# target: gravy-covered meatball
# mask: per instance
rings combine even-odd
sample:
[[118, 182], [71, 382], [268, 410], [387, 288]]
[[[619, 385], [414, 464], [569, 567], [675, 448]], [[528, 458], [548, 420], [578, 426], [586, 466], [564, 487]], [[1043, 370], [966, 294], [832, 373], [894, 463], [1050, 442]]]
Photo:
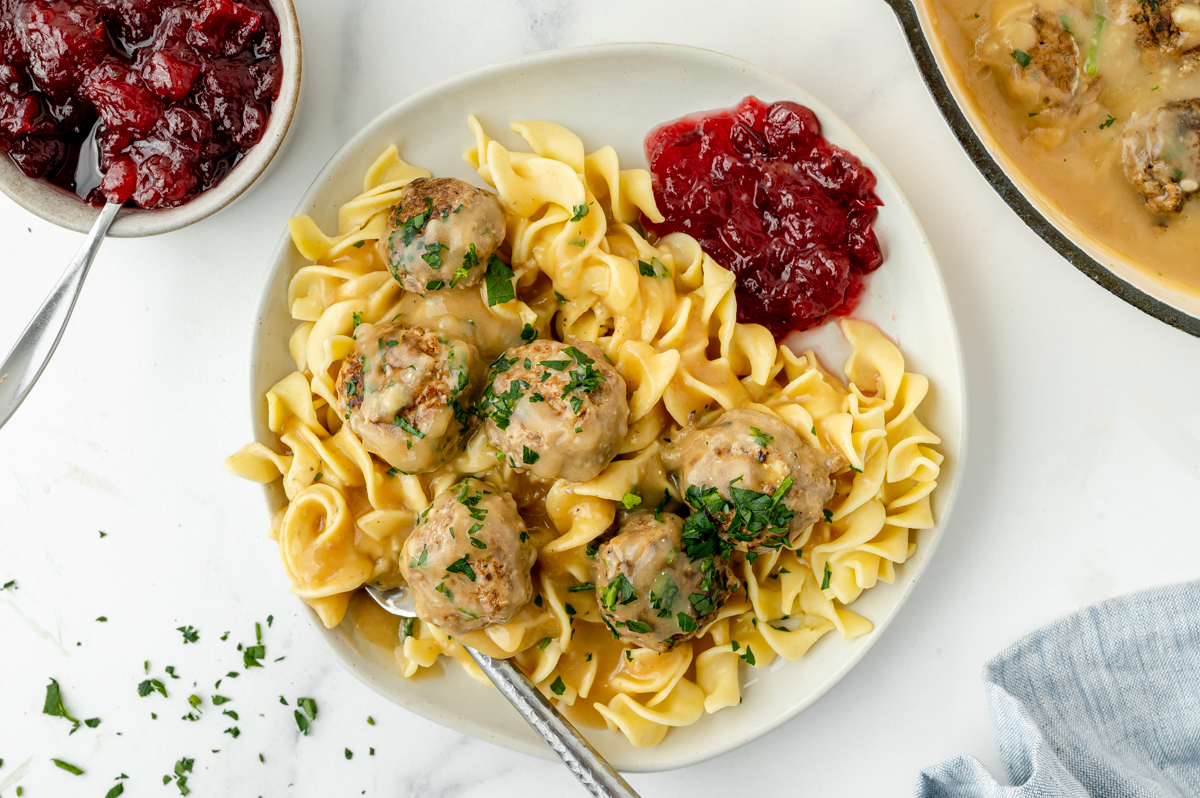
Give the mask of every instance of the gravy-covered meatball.
[[1158, 52], [1177, 57], [1179, 61], [1179, 71], [1181, 75], [1191, 74], [1200, 63], [1200, 6], [1192, 0], [1123, 0], [1120, 7], [1121, 15], [1136, 26], [1136, 41], [1139, 47], [1148, 52]]
[[627, 431], [629, 410], [624, 381], [596, 345], [586, 342], [566, 344], [551, 340], [538, 340], [528, 345], [510, 349], [493, 364], [489, 382], [479, 406], [489, 441], [506, 456], [513, 467], [527, 469], [539, 478], [584, 481], [594, 478], [610, 463]]
[[471, 477], [437, 496], [420, 518], [401, 550], [400, 571], [413, 593], [418, 617], [455, 636], [491, 625], [509, 622], [534, 595], [530, 571], [537, 556], [511, 495]]
[[698, 512], [706, 512], [720, 528], [721, 537], [737, 550], [757, 552], [777, 549], [822, 516], [822, 509], [834, 491], [828, 470], [820, 454], [800, 438], [792, 428], [778, 418], [754, 410], [738, 409], [725, 412], [705, 427], [685, 429], [664, 451], [663, 464], [674, 474], [687, 502]]
[[1006, 78], [1004, 86], [1013, 99], [1030, 113], [1030, 124], [1050, 126], [1045, 129], [1038, 127], [1048, 144], [1061, 143], [1055, 133], [1066, 136], [1055, 123], [1064, 117], [1077, 115], [1085, 102], [1096, 94], [1098, 79], [1085, 73], [1084, 62], [1077, 39], [1072, 34], [1064, 20], [1082, 16], [1074, 5], [1063, 0], [1041, 0], [1037, 3], [1026, 0], [1002, 0], [993, 7], [988, 31], [977, 44], [977, 56]]
[[502, 207], [494, 195], [455, 178], [416, 179], [403, 188], [400, 201], [389, 217], [389, 233], [386, 246], [387, 260], [392, 276], [408, 291], [424, 295], [444, 288], [476, 286], [482, 279], [490, 259], [503, 241], [505, 233], [505, 217]]
[[683, 535], [684, 521], [676, 514], [641, 512], [627, 517], [614, 537], [599, 548], [594, 568], [598, 604], [605, 621], [621, 639], [655, 651], [666, 651], [699, 633], [716, 614], [727, 599], [734, 579], [723, 559], [710, 555], [695, 560], [684, 550]]
[[1122, 164], [1126, 177], [1142, 197], [1147, 209], [1154, 213], [1179, 213], [1187, 201], [1200, 194], [1200, 99], [1167, 103], [1143, 118], [1130, 120], [1122, 139]]
[[347, 425], [362, 441], [365, 448], [401, 471], [411, 474], [431, 470], [458, 454], [469, 418], [467, 410], [478, 393], [484, 377], [484, 365], [474, 345], [438, 334], [421, 327], [405, 328], [397, 324], [363, 324], [355, 328], [356, 344], [344, 360], [337, 381], [338, 410]]

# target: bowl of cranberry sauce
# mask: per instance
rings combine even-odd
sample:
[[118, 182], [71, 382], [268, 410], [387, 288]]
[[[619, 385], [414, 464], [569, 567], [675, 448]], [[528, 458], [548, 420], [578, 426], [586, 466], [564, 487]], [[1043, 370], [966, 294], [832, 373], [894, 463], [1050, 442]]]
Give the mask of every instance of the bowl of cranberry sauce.
[[824, 139], [817, 117], [808, 107], [792, 102], [765, 104], [751, 95], [731, 109], [695, 114], [653, 129], [644, 141], [658, 207], [666, 220], [656, 224], [644, 219], [643, 226], [659, 236], [678, 231], [694, 236], [710, 256], [735, 274], [739, 321], [765, 325], [778, 339], [853, 311], [867, 275], [884, 260], [872, 224], [882, 203], [875, 194], [876, 178], [856, 157]]
[[137, 236], [170, 231], [211, 215], [241, 195], [265, 170], [282, 143], [295, 110], [300, 88], [300, 41], [292, 0], [0, 0], [0, 189], [34, 213], [66, 228], [87, 231], [100, 207], [109, 202], [126, 206], [108, 235]]

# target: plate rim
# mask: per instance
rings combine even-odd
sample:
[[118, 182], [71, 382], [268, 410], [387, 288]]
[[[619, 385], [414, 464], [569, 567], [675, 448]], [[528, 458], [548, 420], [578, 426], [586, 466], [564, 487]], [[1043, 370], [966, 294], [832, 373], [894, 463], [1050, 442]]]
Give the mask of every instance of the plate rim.
[[[967, 457], [970, 422], [969, 395], [960, 335], [944, 277], [927, 233], [908, 196], [883, 161], [851, 126], [810, 92], [789, 79], [743, 59], [708, 48], [661, 42], [615, 42], [584, 45], [529, 54], [494, 62], [434, 84], [398, 100], [367, 121], [330, 156], [300, 198], [293, 215], [300, 214], [318, 198], [318, 186], [330, 179], [340, 163], [356, 151], [385, 118], [400, 113], [402, 109], [499, 73], [566, 60], [584, 58], [598, 52], [639, 55], [674, 52], [740, 67], [784, 84], [806, 99], [823, 123], [833, 119], [844, 129], [847, 139], [837, 143], [857, 156], [870, 153], [876, 178], [893, 186], [902, 211], [918, 234], [920, 247], [931, 265], [945, 307], [953, 360], [952, 366], [959, 378], [953, 386], [960, 410], [957, 451], [953, 453], [954, 478], [943, 497], [944, 507], [909, 583], [883, 616], [873, 622], [872, 640], [851, 654], [803, 699], [755, 729], [699, 751], [652, 763], [614, 762], [624, 772], [661, 772], [687, 767], [727, 754], [781, 727], [820, 699], [860, 663], [899, 613], [922, 578], [947, 530], [961, 489]], [[507, 737], [458, 715], [398, 700], [376, 688], [374, 676], [365, 672], [335, 644], [336, 631], [326, 629], [313, 610], [296, 598], [317, 638], [343, 669], [382, 698], [441, 726], [523, 753], [554, 761], [553, 750], [539, 743]], [[259, 440], [259, 418], [262, 414], [262, 398], [254, 392], [263, 337], [258, 330], [272, 311], [270, 290], [292, 242], [286, 226], [270, 256], [270, 267], [262, 283], [253, 326], [249, 367], [252, 439]], [[277, 481], [261, 486], [268, 504], [273, 510], [281, 505]]]

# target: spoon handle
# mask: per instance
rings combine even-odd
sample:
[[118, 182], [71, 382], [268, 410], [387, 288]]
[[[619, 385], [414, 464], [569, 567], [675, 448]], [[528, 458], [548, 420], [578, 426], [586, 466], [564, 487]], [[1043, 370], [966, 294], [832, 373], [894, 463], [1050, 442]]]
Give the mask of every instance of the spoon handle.
[[568, 768], [595, 798], [640, 798], [633, 789], [553, 706], [541, 692], [508, 660], [496, 659], [467, 647], [470, 655], [506, 698], [564, 762]]
[[104, 237], [121, 206], [109, 202], [102, 210], [79, 250], [57, 284], [33, 317], [0, 367], [0, 428], [4, 425], [16, 410], [34, 385], [54, 352], [64, 331], [82, 287], [84, 279]]

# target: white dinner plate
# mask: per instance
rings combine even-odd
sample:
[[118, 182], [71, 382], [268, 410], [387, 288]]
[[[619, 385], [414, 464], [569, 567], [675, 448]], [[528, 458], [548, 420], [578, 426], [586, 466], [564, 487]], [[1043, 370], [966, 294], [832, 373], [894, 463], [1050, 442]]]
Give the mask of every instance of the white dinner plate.
[[[580, 134], [589, 152], [608, 144], [616, 148], [623, 168], [646, 167], [642, 139], [656, 125], [694, 112], [732, 106], [751, 93], [766, 102], [791, 99], [815, 110], [827, 139], [857, 155], [878, 177], [877, 193], [884, 203], [875, 226], [887, 260], [871, 277], [854, 316], [873, 322], [900, 345], [909, 369], [929, 376], [932, 391], [918, 411], [926, 425], [941, 437], [945, 461], [932, 503], [937, 527], [919, 532], [917, 554], [897, 569], [897, 581], [867, 590], [852, 608], [875, 624], [874, 632], [846, 643], [832, 631], [799, 660], [743, 673], [744, 703], [669, 732], [661, 746], [642, 750], [632, 748], [620, 733], [588, 729], [584, 733], [610, 762], [626, 771], [660, 771], [693, 764], [739, 747], [774, 729], [809, 706], [849, 672], [886, 629], [921, 576], [945, 530], [961, 477], [967, 432], [965, 378], [957, 332], [941, 274], [919, 219], [890, 173], [854, 132], [808, 92], [773, 74], [726, 55], [675, 45], [626, 44], [583, 47], [525, 57], [472, 72], [408, 97], [370, 122], [331, 158], [298, 205], [295, 214], [308, 214], [326, 230], [335, 230], [338, 206], [360, 193], [365, 170], [389, 144], [397, 144], [403, 159], [442, 175], [480, 182], [461, 154], [475, 143], [466, 118], [475, 113], [490, 135], [516, 150], [527, 147], [508, 127], [515, 120], [551, 120]], [[310, 611], [311, 624], [340, 664], [383, 697], [443, 726], [547, 759], [554, 755], [495, 690], [470, 679], [455, 662], [437, 667], [431, 675], [407, 681], [398, 674], [390, 657], [355, 639], [347, 623], [328, 631]], [[277, 444], [266, 424], [265, 391], [295, 369], [286, 345], [294, 327], [285, 298], [289, 278], [305, 262], [285, 234], [277, 247], [253, 332], [251, 393], [255, 438], [271, 447]], [[839, 375], [848, 349], [833, 323], [790, 339], [801, 348], [814, 347], [826, 365]], [[285, 502], [278, 481], [266, 489], [272, 510]]]

